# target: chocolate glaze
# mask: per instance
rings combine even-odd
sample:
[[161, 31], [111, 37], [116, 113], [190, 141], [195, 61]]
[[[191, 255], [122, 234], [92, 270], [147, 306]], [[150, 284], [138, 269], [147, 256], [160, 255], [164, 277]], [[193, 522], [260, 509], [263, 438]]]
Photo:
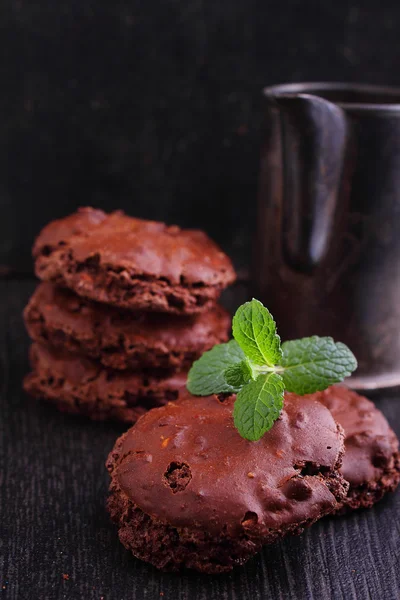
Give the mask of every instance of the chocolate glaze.
[[[232, 411], [234, 396], [222, 402], [215, 396], [196, 398], [188, 394], [178, 401], [148, 412], [117, 443], [117, 457], [110, 455], [115, 483], [134, 504], [153, 518], [177, 527], [199, 528], [214, 534], [224, 532], [230, 536], [247, 530], [253, 535], [267, 538], [271, 530], [285, 530], [300, 522], [311, 522], [336, 508], [337, 502], [334, 493], [329, 489], [328, 478], [339, 469], [343, 447], [343, 433], [328, 410], [319, 402], [312, 398], [301, 398], [291, 395], [287, 399], [280, 418], [263, 438], [255, 443], [242, 438], [233, 425]], [[346, 493], [346, 485], [340, 479], [338, 496]]]
[[45, 281], [37, 287], [24, 312], [24, 318], [30, 337], [42, 343], [49, 343], [53, 346], [79, 352], [100, 360], [104, 365], [118, 369], [141, 369], [147, 367], [178, 369], [189, 365], [204, 352], [216, 344], [227, 341], [231, 322], [229, 314], [220, 306], [215, 306], [209, 311], [195, 315], [185, 316], [167, 315], [160, 313], [135, 313], [102, 305], [79, 297], [69, 290], [60, 288]]
[[34, 245], [33, 254], [36, 259], [40, 259], [38, 263], [38, 275], [46, 279], [55, 277], [59, 268], [72, 258], [77, 264], [84, 264], [89, 261], [95, 266], [126, 272], [126, 278], [135, 275], [157, 278], [166, 278], [171, 285], [189, 285], [198, 284], [224, 287], [236, 279], [230, 260], [204, 232], [195, 230], [183, 230], [176, 226], [167, 226], [163, 223], [143, 220], [130, 217], [119, 211], [109, 214], [90, 208], [84, 208], [66, 218], [54, 221], [47, 225], [39, 235]]
[[337, 421], [341, 424], [345, 431], [345, 453], [341, 471], [346, 480], [350, 482], [350, 492], [355, 488], [381, 479], [385, 470], [394, 468], [395, 456], [399, 449], [399, 443], [397, 437], [384, 416], [370, 400], [343, 386], [336, 385], [314, 395], [314, 397], [328, 407]]

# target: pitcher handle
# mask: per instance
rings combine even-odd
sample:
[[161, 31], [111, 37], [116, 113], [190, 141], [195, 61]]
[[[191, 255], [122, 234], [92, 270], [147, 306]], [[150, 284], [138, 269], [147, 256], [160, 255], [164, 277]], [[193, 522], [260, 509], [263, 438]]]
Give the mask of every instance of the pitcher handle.
[[322, 260], [326, 253], [333, 228], [335, 209], [339, 196], [344, 165], [348, 135], [348, 124], [345, 112], [341, 108], [326, 100], [309, 94], [275, 96], [272, 101], [278, 103], [280, 116], [283, 177], [282, 201], [283, 205], [283, 252], [286, 260], [293, 268], [303, 271], [312, 271]]

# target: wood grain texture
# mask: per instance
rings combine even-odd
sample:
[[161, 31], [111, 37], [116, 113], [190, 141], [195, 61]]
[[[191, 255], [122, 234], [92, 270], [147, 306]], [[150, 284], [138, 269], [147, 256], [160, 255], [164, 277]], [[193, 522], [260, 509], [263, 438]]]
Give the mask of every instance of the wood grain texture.
[[[116, 600], [253, 600], [270, 598], [276, 600], [398, 600], [400, 596], [400, 490], [372, 509], [339, 519], [326, 518], [299, 537], [289, 539], [264, 549], [262, 554], [229, 575], [208, 577], [195, 574], [174, 575], [161, 573], [131, 557], [119, 543], [115, 527], [110, 523], [105, 508], [108, 479], [104, 464], [107, 454], [124, 428], [114, 424], [100, 424], [62, 415], [46, 405], [26, 397], [21, 390], [21, 378], [28, 368], [27, 359], [28, 340], [21, 321], [21, 311], [34, 287], [34, 282], [2, 281], [0, 285], [0, 466], [0, 597], [9, 600], [51, 600], [55, 599]], [[400, 393], [375, 398], [377, 403], [400, 435]], [[234, 297], [227, 300], [234, 306]]]

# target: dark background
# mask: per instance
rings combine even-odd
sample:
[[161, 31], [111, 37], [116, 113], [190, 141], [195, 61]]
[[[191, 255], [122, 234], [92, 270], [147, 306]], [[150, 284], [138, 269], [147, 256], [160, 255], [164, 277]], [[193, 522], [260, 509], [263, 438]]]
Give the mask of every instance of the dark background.
[[[110, 600], [276, 600], [397, 600], [400, 596], [399, 565], [400, 493], [385, 499], [378, 507], [337, 520], [323, 519], [303, 535], [266, 548], [262, 554], [227, 576], [209, 578], [195, 574], [165, 575], [132, 558], [122, 546], [104, 508], [108, 479], [103, 462], [123, 428], [119, 425], [94, 423], [60, 414], [47, 405], [29, 400], [21, 391], [21, 381], [28, 368], [28, 342], [20, 315], [34, 287], [30, 249], [35, 234], [51, 219], [71, 212], [80, 204], [112, 209], [123, 208], [133, 215], [204, 228], [231, 254], [238, 268], [247, 270], [254, 227], [259, 150], [263, 107], [261, 88], [279, 82], [326, 79], [400, 85], [399, 3], [288, 0], [280, 3], [255, 0], [121, 0], [0, 0], [0, 278], [0, 410], [0, 599], [17, 600], [99, 599]], [[400, 435], [399, 394], [383, 394], [375, 400]], [[236, 287], [226, 304], [233, 308], [248, 295]]]
[[31, 269], [30, 248], [34, 236], [48, 220], [72, 212], [78, 205], [91, 205], [108, 209], [123, 208], [132, 214], [205, 229], [232, 254], [238, 267], [247, 267], [254, 221], [260, 132], [262, 119], [261, 89], [266, 85], [280, 82], [323, 79], [400, 84], [399, 3], [382, 4], [374, 0], [352, 1], [292, 0], [269, 2], [265, 0], [123, 0], [2, 0], [0, 7], [1, 102], [0, 107], [0, 264], [3, 272], [26, 273]]

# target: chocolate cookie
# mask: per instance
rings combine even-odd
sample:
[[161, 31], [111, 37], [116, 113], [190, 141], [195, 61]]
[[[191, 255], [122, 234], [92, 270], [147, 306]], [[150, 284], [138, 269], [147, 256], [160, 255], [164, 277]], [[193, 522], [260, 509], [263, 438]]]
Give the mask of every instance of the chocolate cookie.
[[333, 417], [341, 424], [345, 431], [345, 451], [341, 473], [350, 484], [350, 489], [347, 497], [343, 502], [341, 513], [346, 509], [368, 508], [382, 498], [386, 493], [395, 489], [400, 481], [400, 466], [399, 443], [396, 435], [390, 427], [386, 419], [373, 403], [366, 398], [343, 386], [336, 385], [312, 396], [320, 401], [331, 410]]
[[112, 419], [133, 423], [150, 408], [162, 405], [168, 401], [176, 399], [186, 382], [186, 372], [162, 377], [126, 371], [116, 371], [108, 369], [89, 359], [63, 351], [54, 351], [38, 344], [32, 344], [30, 354], [32, 372], [24, 379], [24, 388], [29, 394], [52, 402], [61, 410], [66, 412], [85, 415], [97, 420]]
[[261, 440], [253, 442], [243, 439], [234, 427], [232, 414], [234, 397], [221, 401], [215, 396], [199, 398], [186, 393], [178, 401], [150, 411], [118, 440], [107, 461], [107, 467], [112, 477], [108, 506], [112, 519], [119, 527], [119, 539], [135, 556], [167, 571], [185, 567], [208, 573], [229, 571], [233, 566], [242, 564], [267, 544], [287, 534], [301, 533], [305, 527], [336, 508], [346, 494], [348, 485], [339, 472], [343, 450], [343, 432], [330, 413], [321, 403], [311, 398], [288, 397], [279, 420]]
[[176, 226], [167, 226], [162, 223], [132, 218], [119, 211], [109, 214], [90, 208], [82, 208], [72, 215], [48, 224], [38, 236], [33, 249], [36, 273], [40, 279], [51, 281], [74, 290], [78, 295], [127, 309], [186, 314], [197, 313], [210, 308], [218, 298], [222, 290], [235, 280], [235, 272], [229, 259], [204, 232], [193, 230], [183, 230]]
[[181, 316], [158, 313], [135, 313], [105, 306], [75, 295], [70, 291], [46, 282], [39, 285], [24, 311], [24, 318], [29, 335], [36, 341], [83, 354], [99, 360], [102, 364], [115, 369], [137, 369], [148, 368], [179, 369], [190, 366], [202, 353], [219, 343], [227, 341], [231, 322], [230, 316], [222, 307], [216, 306], [204, 313], [197, 315]]

